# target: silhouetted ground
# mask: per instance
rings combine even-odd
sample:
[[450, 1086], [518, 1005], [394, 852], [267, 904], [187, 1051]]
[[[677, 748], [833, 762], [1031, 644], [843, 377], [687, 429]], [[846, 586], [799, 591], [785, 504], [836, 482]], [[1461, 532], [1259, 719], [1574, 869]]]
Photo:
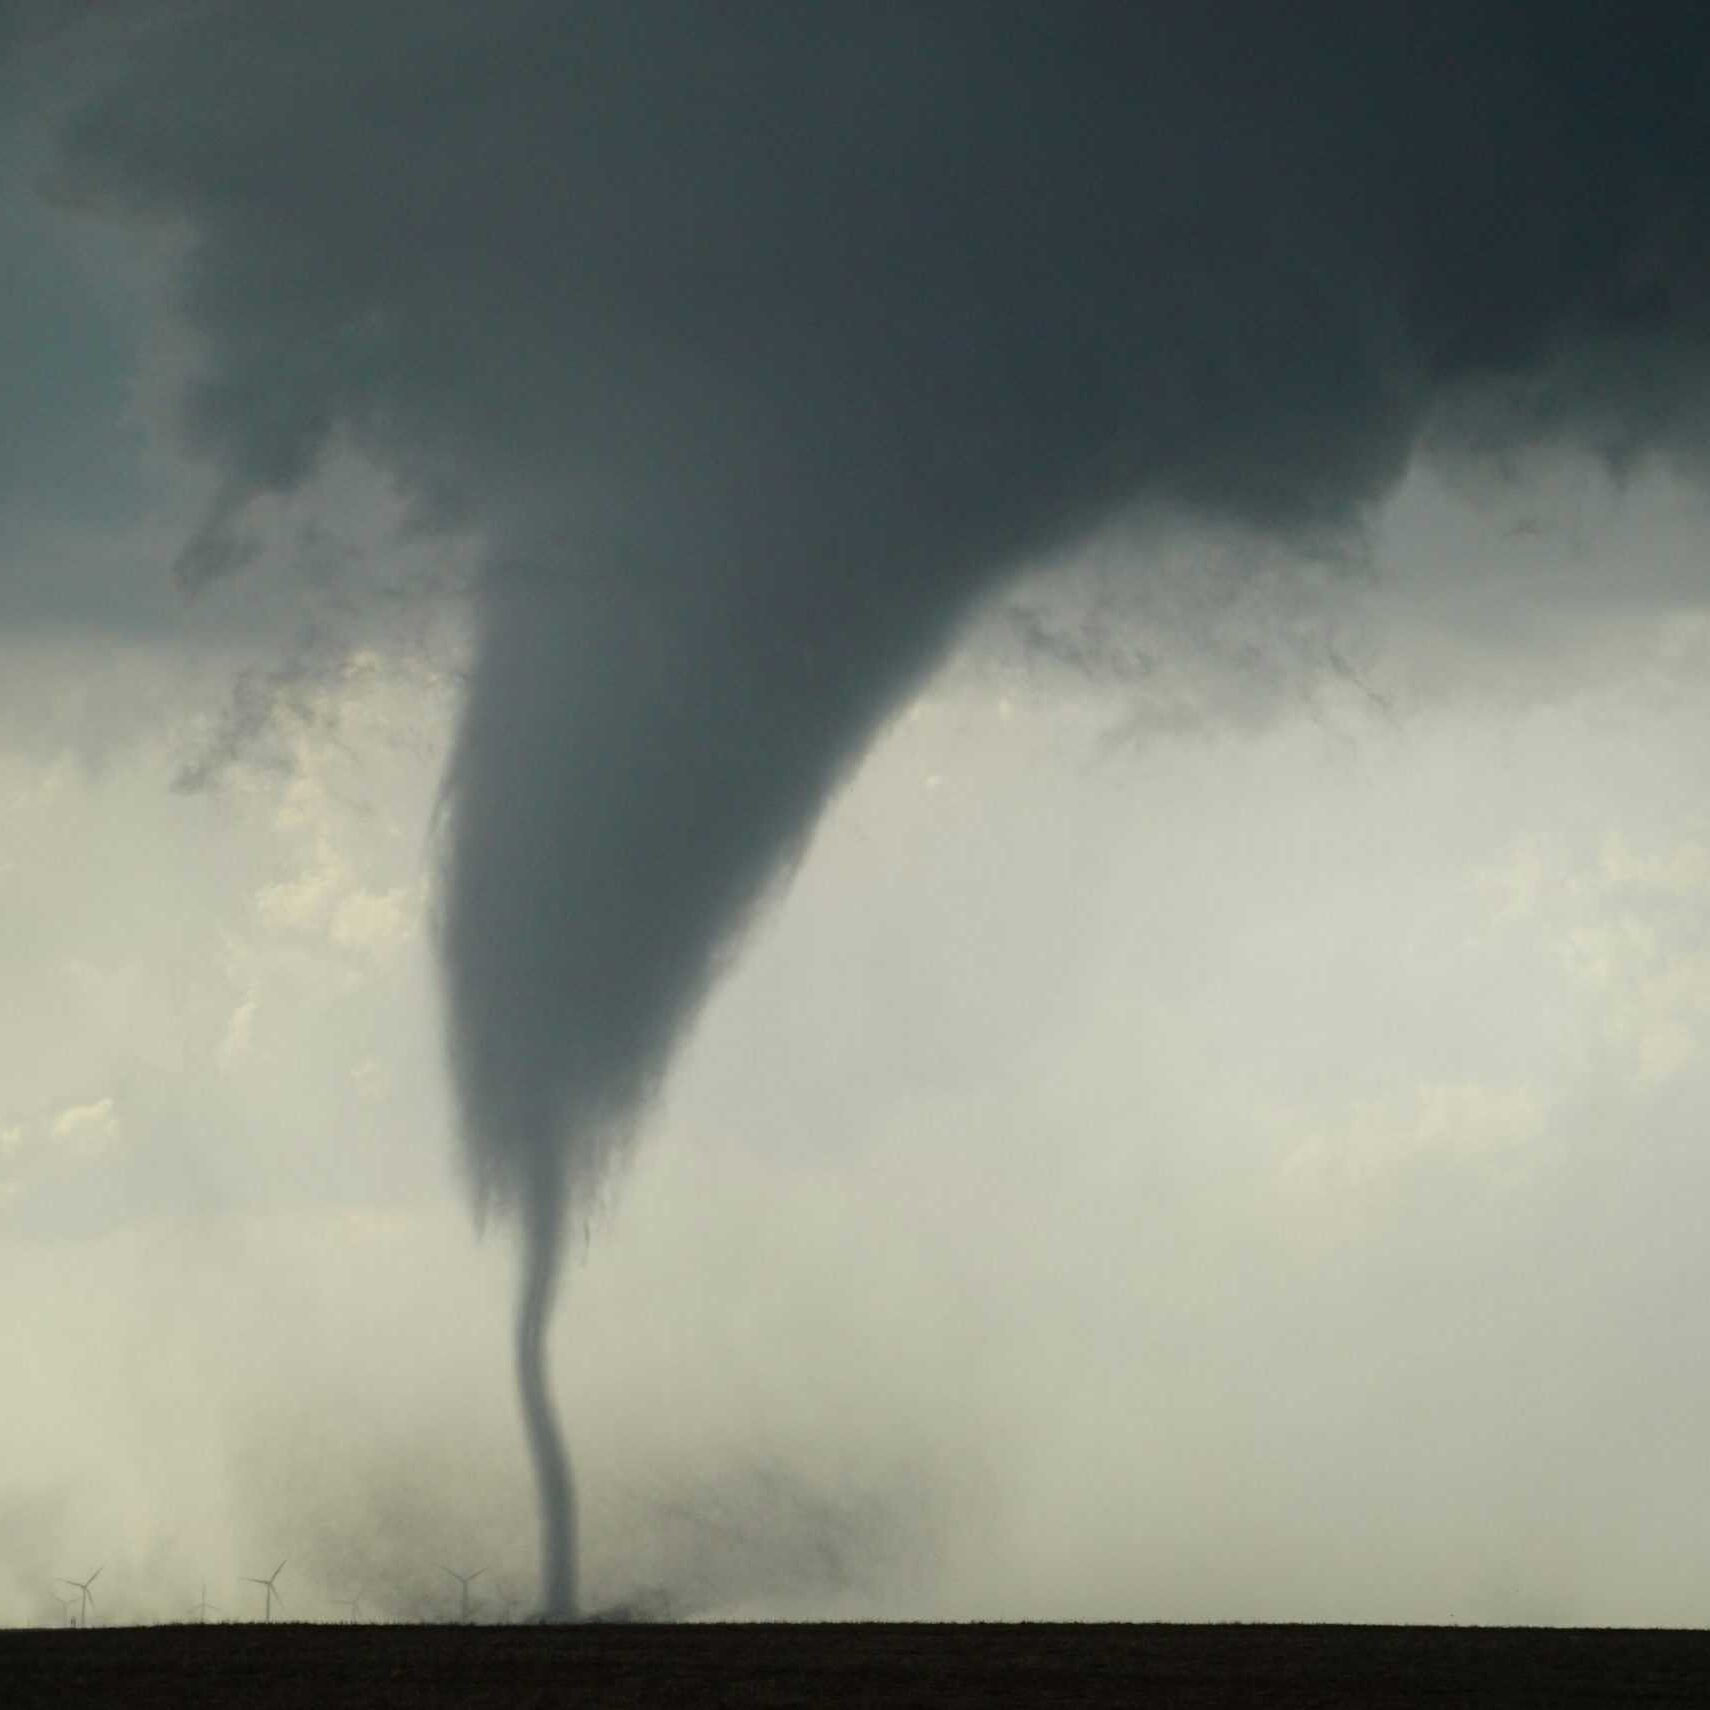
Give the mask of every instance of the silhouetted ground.
[[280, 1624], [0, 1633], [0, 1701], [8, 1710], [96, 1703], [135, 1710], [196, 1704], [275, 1707], [514, 1706], [620, 1710], [713, 1706], [758, 1710], [853, 1705], [864, 1707], [1114, 1706], [1200, 1710], [1211, 1707], [1519, 1707], [1710, 1705], [1710, 1633], [1669, 1631], [1276, 1626], [824, 1624], [525, 1627], [325, 1626]]

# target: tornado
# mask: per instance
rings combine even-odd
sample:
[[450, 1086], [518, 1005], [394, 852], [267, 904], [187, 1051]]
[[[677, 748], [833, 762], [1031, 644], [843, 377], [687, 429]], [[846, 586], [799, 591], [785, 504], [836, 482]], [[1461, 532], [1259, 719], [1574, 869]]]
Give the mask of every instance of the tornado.
[[476, 542], [475, 658], [447, 776], [442, 938], [449, 1063], [472, 1202], [519, 1237], [516, 1372], [540, 1499], [543, 1610], [557, 1620], [578, 1612], [573, 1486], [547, 1363], [566, 1236], [601, 1200], [686, 1027], [803, 849], [824, 803], [895, 707], [1008, 577], [1121, 512], [1256, 531], [1303, 552], [1348, 540], [1416, 458], [1469, 459], [1499, 469], [1531, 445], [1571, 443], [1623, 469], [1644, 456], [1702, 459], [1710, 296], [1706, 19], [1700, 6], [1516, 0], [917, 0], [575, 0], [223, 2], [135, 7], [118, 46], [110, 20], [79, 23], [95, 90], [66, 128], [57, 192], [170, 233], [180, 315], [198, 353], [177, 394], [180, 440], [218, 476], [218, 496], [179, 569], [196, 586], [242, 570], [253, 503], [303, 489], [334, 448], [358, 452], [406, 498], [414, 527]]

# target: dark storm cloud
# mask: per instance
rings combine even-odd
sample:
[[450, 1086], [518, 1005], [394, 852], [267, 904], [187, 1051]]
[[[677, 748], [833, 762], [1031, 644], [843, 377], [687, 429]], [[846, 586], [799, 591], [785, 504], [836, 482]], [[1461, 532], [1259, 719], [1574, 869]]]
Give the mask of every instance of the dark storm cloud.
[[125, 421], [123, 337], [101, 289], [81, 273], [37, 189], [52, 144], [44, 121], [59, 102], [41, 73], [54, 36], [48, 9], [0, 2], [0, 342], [6, 378], [0, 397], [0, 623], [92, 622], [115, 610], [129, 614], [159, 592], [141, 575], [114, 589], [112, 577], [81, 577], [66, 568], [48, 541], [49, 525], [74, 518], [81, 527], [130, 519], [139, 507], [130, 424]]
[[[705, 0], [256, 4], [203, 7], [148, 41], [69, 139], [67, 185], [82, 196], [160, 217], [189, 238], [180, 296], [204, 358], [183, 399], [183, 436], [226, 485], [179, 571], [198, 584], [239, 564], [245, 506], [304, 483], [334, 443], [353, 442], [401, 481], [422, 521], [472, 528], [485, 543], [479, 658], [448, 783], [452, 835], [444, 926], [453, 1056], [471, 1172], [481, 1197], [517, 1214], [527, 1242], [524, 1380], [544, 1476], [557, 1465], [538, 1356], [568, 1199], [589, 1194], [733, 937], [897, 694], [933, 662], [969, 606], [1017, 566], [1122, 506], [1165, 507], [1312, 545], [1334, 540], [1396, 481], [1426, 430], [1487, 458], [1546, 434], [1581, 438], [1612, 460], [1695, 441], [1710, 260], [1703, 189], [1705, 26], [1691, 5], [1071, 3]], [[554, 1605], [572, 1597], [563, 1548], [549, 1566]]]

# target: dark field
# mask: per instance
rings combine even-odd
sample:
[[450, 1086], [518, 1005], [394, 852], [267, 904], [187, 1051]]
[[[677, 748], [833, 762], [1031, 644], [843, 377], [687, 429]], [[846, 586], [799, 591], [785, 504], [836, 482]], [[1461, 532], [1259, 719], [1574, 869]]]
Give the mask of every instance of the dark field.
[[71, 1704], [293, 1706], [557, 1706], [604, 1710], [650, 1707], [961, 1706], [1402, 1706], [1644, 1706], [1710, 1704], [1710, 1633], [1672, 1631], [1276, 1626], [1024, 1625], [719, 1625], [528, 1627], [329, 1626], [280, 1624], [0, 1633], [0, 1702], [10, 1710]]

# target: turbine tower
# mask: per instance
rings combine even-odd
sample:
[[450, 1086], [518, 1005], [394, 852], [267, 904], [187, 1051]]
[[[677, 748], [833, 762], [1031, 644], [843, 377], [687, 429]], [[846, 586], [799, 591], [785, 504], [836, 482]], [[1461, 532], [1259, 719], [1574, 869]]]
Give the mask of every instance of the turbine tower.
[[200, 1624], [206, 1624], [207, 1615], [210, 1610], [218, 1611], [219, 1606], [212, 1605], [206, 1597], [206, 1585], [205, 1580], [202, 1585], [201, 1596], [199, 1602], [191, 1607], [197, 1616]]
[[461, 1587], [461, 1606], [460, 1619], [463, 1624], [469, 1624], [471, 1617], [471, 1587], [474, 1581], [486, 1572], [485, 1567], [466, 1575], [442, 1566], [442, 1571], [459, 1582]]
[[83, 1582], [59, 1577], [56, 1582], [77, 1589], [81, 1597], [79, 1625], [87, 1629], [89, 1612], [94, 1603], [91, 1587], [104, 1567], [104, 1563]]
[[283, 1607], [283, 1595], [276, 1592], [275, 1582], [287, 1563], [283, 1560], [271, 1575], [264, 1579], [245, 1575], [245, 1583], [253, 1583], [263, 1587], [265, 1591], [265, 1609], [264, 1620], [271, 1622], [271, 1610], [276, 1596]]

